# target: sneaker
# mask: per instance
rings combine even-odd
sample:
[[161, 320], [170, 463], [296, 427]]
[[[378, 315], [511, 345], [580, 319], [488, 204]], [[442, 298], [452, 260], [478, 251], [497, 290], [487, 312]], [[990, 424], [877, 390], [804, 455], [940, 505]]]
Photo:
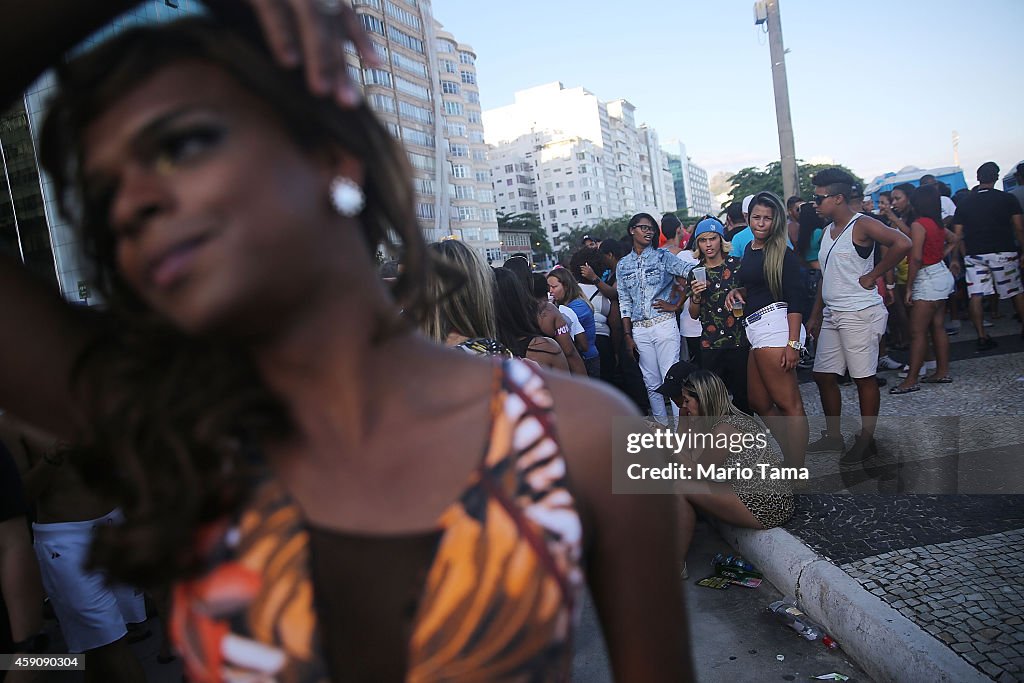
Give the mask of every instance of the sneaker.
[[828, 452], [843, 452], [845, 449], [845, 442], [842, 436], [830, 436], [825, 432], [821, 432], [821, 438], [808, 444], [806, 451], [811, 453]]
[[995, 348], [999, 345], [990, 337], [986, 336], [977, 340], [977, 351], [980, 352], [987, 351]]
[[902, 365], [887, 355], [880, 357], [878, 361], [878, 370], [896, 370], [901, 369]]
[[[926, 361], [920, 369], [918, 375], [920, 377], [924, 377], [930, 370], [934, 370], [936, 366], [936, 361]], [[899, 378], [904, 379], [909, 375], [909, 365], [903, 365], [898, 375]]]

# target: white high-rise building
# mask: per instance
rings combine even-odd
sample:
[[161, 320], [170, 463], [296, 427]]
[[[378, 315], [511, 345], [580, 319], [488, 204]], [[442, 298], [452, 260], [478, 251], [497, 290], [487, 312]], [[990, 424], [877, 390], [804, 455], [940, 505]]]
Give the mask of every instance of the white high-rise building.
[[[666, 192], [667, 162], [657, 143], [654, 129], [637, 127], [634, 116], [635, 107], [624, 99], [602, 102], [593, 94], [581, 87], [569, 89], [556, 82], [516, 92], [513, 104], [484, 112], [485, 134], [489, 149], [497, 209], [510, 213], [528, 211], [524, 206], [535, 205], [554, 247], [571, 230], [592, 225], [601, 220], [644, 211], [654, 214], [675, 209], [674, 195]], [[532, 170], [532, 184], [520, 180], [517, 176], [529, 177]]]
[[706, 170], [694, 163], [687, 153], [685, 144], [678, 142], [679, 155], [665, 152], [667, 165], [671, 172], [675, 187], [675, 196], [677, 200], [685, 200], [685, 205], [677, 208], [685, 208], [689, 216], [693, 217], [705, 214], [716, 215], [720, 212], [714, 204]]
[[477, 56], [469, 45], [461, 44], [433, 18], [429, 0], [354, 0], [355, 8], [385, 67], [360, 69], [359, 59], [349, 46], [350, 73], [362, 84], [369, 104], [397, 138], [403, 142], [414, 171], [417, 215], [427, 240], [461, 238], [494, 263], [500, 258], [499, 239], [484, 137], [475, 62]]

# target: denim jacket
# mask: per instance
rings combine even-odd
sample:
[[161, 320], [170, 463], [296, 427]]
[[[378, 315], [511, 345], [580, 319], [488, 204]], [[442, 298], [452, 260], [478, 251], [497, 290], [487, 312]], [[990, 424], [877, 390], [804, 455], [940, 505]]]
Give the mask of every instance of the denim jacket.
[[672, 285], [675, 277], [687, 277], [693, 268], [693, 264], [685, 262], [666, 250], [649, 247], [638, 256], [634, 250], [620, 260], [616, 268], [617, 287], [621, 317], [630, 319], [634, 322], [653, 318], [662, 314], [653, 309], [653, 303], [657, 300], [669, 301], [672, 295]]

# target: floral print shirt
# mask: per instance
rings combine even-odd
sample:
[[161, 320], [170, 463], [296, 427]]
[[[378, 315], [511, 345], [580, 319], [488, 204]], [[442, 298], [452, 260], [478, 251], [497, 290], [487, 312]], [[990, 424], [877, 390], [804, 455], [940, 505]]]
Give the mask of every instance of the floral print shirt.
[[[727, 255], [723, 263], [716, 267], [706, 267], [708, 286], [701, 298], [699, 318], [702, 324], [701, 347], [705, 349], [735, 348], [746, 345], [745, 334], [740, 320], [734, 317], [732, 310], [725, 307], [725, 300], [729, 291], [739, 286], [736, 276], [741, 266], [741, 259]], [[691, 287], [695, 278], [691, 271], [689, 281]]]

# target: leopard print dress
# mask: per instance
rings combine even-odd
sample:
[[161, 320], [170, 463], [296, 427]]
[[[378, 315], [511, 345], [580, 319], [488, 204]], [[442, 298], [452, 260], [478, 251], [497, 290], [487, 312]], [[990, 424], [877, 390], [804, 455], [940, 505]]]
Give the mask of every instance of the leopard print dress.
[[[730, 453], [722, 466], [753, 469], [755, 476], [751, 479], [732, 480], [733, 490], [746, 507], [766, 529], [780, 526], [789, 520], [793, 513], [794, 507], [792, 488], [789, 480], [761, 478], [759, 465], [782, 466], [783, 456], [775, 441], [769, 438], [766, 447], [760, 448], [756, 446], [737, 453]], [[728, 424], [741, 432], [757, 434], [766, 431], [759, 423], [749, 416], [740, 414], [729, 414], [718, 419], [714, 425]]]

